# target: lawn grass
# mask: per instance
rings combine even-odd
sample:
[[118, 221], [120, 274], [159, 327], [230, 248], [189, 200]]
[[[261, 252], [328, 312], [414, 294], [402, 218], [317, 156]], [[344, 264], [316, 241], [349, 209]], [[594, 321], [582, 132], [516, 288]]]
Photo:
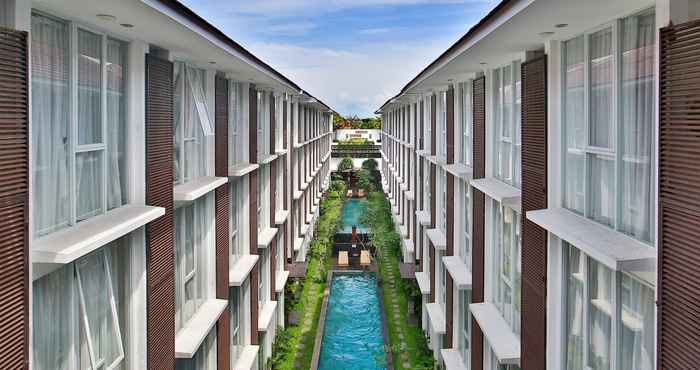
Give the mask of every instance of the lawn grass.
[[[299, 301], [292, 304], [284, 310], [286, 316], [288, 310], [299, 312], [299, 320], [298, 325], [289, 326], [278, 333], [274, 346], [271, 364], [273, 369], [287, 370], [306, 369], [310, 368], [313, 355], [315, 340], [327, 277], [327, 272], [330, 267], [333, 238], [340, 222], [343, 199], [337, 192], [330, 192], [329, 196], [321, 200], [321, 213], [317, 221], [315, 230], [316, 236], [309, 249], [306, 275], [303, 280], [289, 284], [286, 291], [285, 297], [291, 297], [297, 289], [301, 289]], [[304, 349], [300, 348], [303, 343]], [[306, 327], [305, 323], [310, 323]]]
[[[420, 325], [410, 325], [407, 319], [408, 300], [415, 300], [413, 296], [408, 295], [411, 291], [415, 292], [416, 288], [409, 286], [416, 281], [402, 281], [399, 270], [398, 259], [401, 238], [395, 230], [391, 214], [390, 204], [382, 192], [371, 192], [368, 197], [368, 208], [366, 224], [370, 225], [372, 229], [371, 239], [373, 244], [377, 249], [378, 261], [384, 299], [390, 342], [388, 346], [393, 355], [394, 368], [398, 370], [412, 370], [433, 369], [434, 360]], [[396, 317], [396, 312], [398, 312], [398, 321]], [[403, 341], [400, 336], [400, 332], [403, 336]], [[396, 304], [399, 309], [394, 309]]]

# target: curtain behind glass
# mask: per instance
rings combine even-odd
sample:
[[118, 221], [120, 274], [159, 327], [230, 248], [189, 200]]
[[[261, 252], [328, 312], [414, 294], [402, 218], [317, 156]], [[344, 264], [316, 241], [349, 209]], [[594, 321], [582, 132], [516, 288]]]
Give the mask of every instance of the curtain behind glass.
[[579, 250], [572, 246], [565, 244], [568, 247], [567, 270], [566, 313], [566, 368], [570, 370], [582, 370], [584, 358], [583, 314], [584, 274], [584, 265], [585, 257]]
[[655, 355], [654, 334], [655, 322], [654, 318], [655, 298], [654, 290], [626, 274], [622, 274], [622, 318], [620, 327], [621, 345], [621, 370], [650, 370], [655, 368]]
[[205, 136], [210, 130], [210, 125], [204, 92], [205, 88], [204, 70], [189, 67], [184, 62], [176, 62], [174, 68], [174, 158], [174, 183], [180, 184], [205, 175], [206, 163]]
[[652, 226], [654, 211], [652, 196], [654, 185], [654, 177], [652, 173], [653, 153], [654, 102], [655, 88], [654, 78], [655, 64], [655, 21], [653, 12], [646, 13], [624, 19], [622, 27], [622, 86], [621, 101], [622, 115], [621, 119], [623, 144], [622, 149], [622, 176], [620, 189], [622, 208], [620, 223], [622, 231], [644, 241], [651, 242], [653, 237]]
[[176, 210], [175, 219], [176, 230], [175, 237], [175, 250], [176, 262], [175, 266], [176, 318], [176, 330], [182, 329], [201, 305], [206, 297], [206, 280], [208, 265], [204, 231], [206, 231], [206, 198], [195, 201], [192, 205], [182, 207]]
[[216, 331], [210, 332], [202, 343], [192, 359], [180, 359], [176, 360], [175, 370], [217, 370], [217, 345]]
[[107, 42], [106, 93], [107, 102], [106, 106], [107, 112], [106, 122], [107, 136], [107, 163], [109, 175], [107, 179], [107, 208], [112, 209], [127, 203], [126, 160], [126, 92], [125, 88], [127, 67], [127, 44], [109, 38]]
[[72, 314], [77, 304], [73, 306], [73, 264], [63, 267], [33, 282], [33, 316], [32, 327], [33, 335], [32, 340], [33, 368], [37, 370], [68, 370], [73, 358], [72, 349], [72, 337], [74, 320]]
[[229, 146], [228, 148], [229, 164], [233, 165], [244, 161], [243, 148], [244, 148], [243, 137], [243, 127], [247, 121], [244, 116], [245, 108], [244, 110], [243, 96], [244, 92], [242, 84], [233, 81], [229, 81]]
[[33, 209], [34, 236], [41, 236], [68, 225], [70, 221], [69, 157], [69, 80], [68, 29], [67, 24], [33, 13], [31, 29], [32, 87], [32, 145]]
[[580, 214], [584, 213], [584, 149], [585, 145], [584, 118], [584, 51], [583, 36], [565, 42], [564, 49], [565, 70], [564, 75], [565, 82], [564, 86], [564, 118], [566, 150], [564, 172], [564, 203], [566, 207]]
[[588, 276], [589, 286], [589, 313], [590, 319], [588, 331], [589, 335], [588, 366], [594, 370], [598, 370], [611, 369], [611, 363], [612, 343], [611, 339], [612, 331], [612, 313], [613, 315], [612, 299], [613, 285], [614, 281], [612, 271], [608, 268], [597, 262], [592, 259], [588, 259], [588, 266], [589, 272]]

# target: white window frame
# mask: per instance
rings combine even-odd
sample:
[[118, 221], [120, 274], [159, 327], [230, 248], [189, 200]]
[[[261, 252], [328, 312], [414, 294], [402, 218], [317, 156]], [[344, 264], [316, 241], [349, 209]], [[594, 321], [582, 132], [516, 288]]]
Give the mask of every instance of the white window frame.
[[233, 366], [241, 354], [239, 351], [242, 347], [241, 333], [240, 329], [241, 323], [241, 315], [242, 311], [240, 306], [242, 302], [240, 298], [240, 291], [239, 287], [231, 287], [229, 307], [230, 322], [231, 358], [231, 366]]
[[471, 194], [470, 196], [471, 186], [466, 182], [462, 182], [461, 187], [461, 197], [462, 203], [461, 208], [462, 216], [461, 220], [462, 232], [462, 242], [459, 248], [459, 256], [471, 271], [471, 225]]
[[230, 183], [230, 218], [229, 222], [230, 228], [230, 266], [234, 266], [235, 262], [243, 255], [240, 228], [241, 213], [242, 209], [240, 198], [241, 198], [242, 182], [238, 180], [235, 180]]
[[246, 145], [244, 137], [244, 128], [248, 122], [240, 122], [239, 118], [243, 120], [245, 116], [242, 112], [238, 113], [238, 109], [245, 110], [244, 103], [244, 95], [246, 91], [242, 83], [232, 80], [228, 80], [229, 88], [229, 114], [228, 131], [230, 139], [229, 146], [229, 165], [233, 165], [245, 162], [245, 151]]
[[437, 117], [441, 135], [439, 141], [442, 145], [440, 154], [445, 161], [447, 157], [447, 148], [448, 144], [447, 139], [447, 119], [448, 121], [447, 112], [447, 91], [440, 91], [437, 96], [437, 100], [438, 110], [439, 115]]
[[[495, 166], [493, 170], [496, 177], [503, 181], [520, 189], [520, 159], [521, 143], [519, 110], [515, 108], [520, 105], [518, 97], [521, 96], [521, 84], [519, 71], [521, 67], [520, 61], [514, 61], [493, 70], [493, 112], [495, 132], [493, 150]], [[501, 156], [501, 147], [504, 143], [510, 147], [508, 155], [508, 168], [504, 169], [504, 160]], [[511, 89], [509, 101], [510, 109], [509, 117], [505, 117], [504, 108], [506, 89]], [[508, 70], [510, 84], [505, 84], [503, 78]]]
[[[64, 228], [72, 226], [80, 222], [104, 213], [108, 211], [108, 181], [109, 175], [106, 150], [108, 138], [107, 119], [107, 45], [109, 39], [127, 45], [127, 41], [96, 30], [84, 25], [70, 21], [33, 9], [30, 13], [65, 24], [67, 28], [69, 55], [67, 59], [69, 63], [69, 75], [67, 83], [69, 84], [68, 105], [69, 109], [68, 132], [68, 139], [69, 203], [69, 217], [68, 221], [40, 230], [33, 231], [36, 236], [43, 236]], [[81, 30], [101, 37], [101, 112], [101, 143], [79, 144], [78, 137], [78, 72], [78, 34]], [[77, 205], [78, 199], [77, 156], [85, 153], [99, 153], [99, 159], [102, 175], [100, 187], [101, 197], [100, 208], [83, 215], [77, 215]], [[127, 136], [126, 128], [129, 122], [125, 122], [122, 135]], [[128, 98], [128, 92], [125, 88], [124, 92], [126, 105]], [[125, 73], [124, 78], [125, 86], [128, 82], [128, 77]], [[126, 60], [126, 69], [128, 69], [128, 57]]]
[[101, 259], [106, 273], [107, 291], [109, 298], [111, 314], [116, 337], [116, 341], [119, 354], [115, 360], [110, 364], [105, 364], [105, 360], [97, 357], [95, 345], [92, 341], [92, 334], [87, 313], [85, 294], [83, 289], [82, 282], [81, 264], [86, 263], [84, 259], [75, 262], [75, 268], [79, 294], [81, 318], [82, 322], [85, 327], [85, 336], [88, 348], [89, 356], [92, 369], [96, 369], [100, 368], [109, 370], [117, 368], [125, 360], [125, 353], [119, 321], [119, 317], [115, 301], [110, 265], [106, 254], [110, 250], [103, 249], [98, 252], [102, 255]]
[[[521, 215], [509, 208], [502, 205], [492, 199], [493, 221], [491, 248], [493, 278], [491, 290], [495, 305], [501, 313], [504, 319], [510, 326], [514, 333], [520, 335], [520, 318], [522, 314], [522, 306], [520, 301], [522, 285], [521, 259], [522, 249], [522, 232], [520, 222]], [[508, 236], [510, 256], [508, 260], [504, 262], [505, 250], [504, 246], [506, 240], [503, 228], [506, 217], [510, 217], [511, 228]], [[506, 305], [500, 291], [501, 283], [510, 290], [510, 303]], [[508, 263], [509, 269], [508, 273], [504, 274], [504, 263]]]
[[438, 170], [439, 181], [438, 185], [441, 193], [440, 200], [440, 209], [441, 213], [440, 222], [440, 228], [444, 234], [447, 234], [447, 180], [446, 171], [440, 167]]
[[459, 293], [459, 302], [460, 321], [461, 321], [458, 346], [462, 359], [467, 368], [471, 367], [471, 325], [471, 314], [469, 309], [469, 305], [471, 302], [471, 290], [461, 290]]
[[461, 160], [465, 165], [470, 166], [472, 162], [472, 153], [471, 132], [473, 123], [472, 90], [473, 88], [472, 79], [459, 83], [461, 122], [462, 144]]
[[[655, 177], [657, 171], [655, 151], [651, 149], [649, 158], [623, 158], [621, 147], [622, 143], [622, 114], [619, 106], [621, 101], [622, 67], [622, 24], [625, 19], [641, 15], [648, 12], [656, 12], [653, 7], [617, 19], [598, 26], [581, 34], [577, 35], [562, 42], [561, 75], [561, 109], [563, 156], [568, 152], [583, 155], [584, 180], [584, 189], [583, 194], [573, 194], [582, 198], [583, 210], [583, 216], [618, 231], [623, 232], [621, 218], [624, 211], [620, 194], [620, 186], [623, 175], [623, 163], [626, 159], [631, 162], [640, 161], [651, 161], [650, 177]], [[590, 132], [590, 117], [592, 85], [590, 81], [591, 69], [590, 36], [607, 29], [611, 29], [612, 35], [612, 80], [611, 129], [613, 136], [610, 140], [610, 148], [591, 145]], [[567, 150], [566, 113], [566, 42], [574, 40], [580, 37], [583, 39], [583, 96], [583, 106], [584, 116], [582, 129], [585, 137], [582, 149]], [[593, 192], [591, 185], [592, 171], [589, 161], [590, 156], [602, 157], [613, 162], [613, 189], [612, 193], [614, 207], [610, 223], [595, 219], [591, 209], [589, 198]], [[640, 239], [633, 235], [629, 236], [654, 247], [655, 235], [655, 222], [651, 220], [648, 226], [649, 240]], [[561, 184], [565, 199], [572, 195], [566, 193], [566, 161], [562, 160], [562, 169]], [[657, 137], [652, 129], [651, 135], [652, 147], [656, 144]], [[650, 190], [650, 199], [655, 199], [656, 189], [652, 186]], [[654, 90], [658, 85], [656, 72], [654, 78]], [[655, 212], [654, 205], [652, 205], [651, 213]], [[656, 47], [658, 48], [658, 37], [656, 37]], [[570, 209], [574, 212], [581, 213], [577, 210]]]

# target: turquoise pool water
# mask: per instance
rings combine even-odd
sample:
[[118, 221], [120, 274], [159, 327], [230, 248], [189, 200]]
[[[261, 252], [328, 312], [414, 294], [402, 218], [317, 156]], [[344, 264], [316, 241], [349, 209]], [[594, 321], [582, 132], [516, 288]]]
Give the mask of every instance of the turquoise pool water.
[[342, 211], [342, 224], [339, 233], [352, 233], [352, 226], [357, 226], [358, 233], [366, 233], [369, 231], [367, 227], [361, 223], [361, 219], [366, 211], [366, 200], [362, 199], [351, 198], [345, 202]]
[[319, 363], [319, 370], [369, 370], [386, 369], [379, 300], [376, 285], [376, 276], [372, 273], [333, 273], [331, 289], [328, 303], [322, 344]]

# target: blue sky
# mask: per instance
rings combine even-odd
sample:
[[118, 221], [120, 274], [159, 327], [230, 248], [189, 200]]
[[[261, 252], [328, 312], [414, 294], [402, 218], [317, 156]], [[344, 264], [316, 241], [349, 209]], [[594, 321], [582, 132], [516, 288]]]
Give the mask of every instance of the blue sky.
[[497, 4], [498, 0], [260, 0], [254, 1], [232, 0], [181, 0], [189, 7], [269, 64], [340, 113], [346, 115], [355, 114], [361, 117], [370, 116], [385, 100], [394, 95], [413, 77], [460, 37]]

